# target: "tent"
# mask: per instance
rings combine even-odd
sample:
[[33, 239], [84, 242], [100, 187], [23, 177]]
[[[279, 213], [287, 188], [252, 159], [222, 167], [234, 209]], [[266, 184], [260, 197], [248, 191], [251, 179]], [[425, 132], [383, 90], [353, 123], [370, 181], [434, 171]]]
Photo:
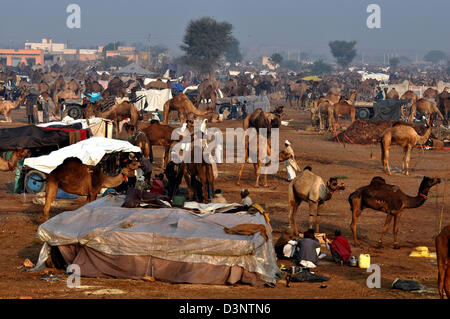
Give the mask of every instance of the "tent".
[[156, 73], [150, 71], [146, 69], [135, 63], [132, 63], [128, 65], [115, 72], [115, 74], [124, 75], [132, 75], [134, 74], [142, 76], [156, 76]]
[[85, 165], [97, 165], [101, 160], [105, 154], [116, 152], [131, 152], [140, 153], [141, 149], [126, 141], [101, 137], [93, 137], [79, 142], [52, 152], [50, 154], [37, 157], [26, 158], [24, 162], [24, 166], [35, 169], [44, 173], [49, 173], [59, 165], [67, 158], [72, 157], [78, 157]]
[[[280, 278], [280, 271], [277, 265], [270, 226], [261, 213], [251, 214], [247, 212], [197, 214], [190, 210], [179, 208], [121, 208], [125, 196], [105, 196], [73, 211], [66, 211], [52, 218], [39, 226], [36, 236], [44, 243], [34, 270], [41, 269], [50, 254], [51, 246], [56, 246], [67, 264], [76, 264], [80, 266], [81, 276], [92, 277], [107, 277], [140, 279], [150, 276], [158, 280], [176, 283], [220, 284], [243, 282], [260, 288], [266, 283], [275, 284]], [[243, 224], [255, 224], [260, 230], [248, 235], [232, 233], [225, 230]]]
[[171, 89], [152, 89], [146, 90], [136, 91], [136, 97], [144, 96], [146, 97], [142, 98], [135, 103], [136, 108], [140, 111], [141, 110], [149, 111], [149, 112], [158, 110], [162, 111], [164, 109], [164, 105], [168, 100], [172, 98]]
[[62, 147], [69, 145], [69, 133], [59, 130], [50, 130], [33, 125], [29, 125], [13, 128], [4, 128], [0, 129], [0, 151], [16, 150], [18, 147], [27, 148]]

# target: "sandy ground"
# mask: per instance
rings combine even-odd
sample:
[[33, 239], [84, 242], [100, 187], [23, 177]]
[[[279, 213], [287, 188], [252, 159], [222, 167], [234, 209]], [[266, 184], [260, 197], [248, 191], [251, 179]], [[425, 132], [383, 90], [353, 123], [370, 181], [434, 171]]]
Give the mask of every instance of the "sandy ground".
[[[279, 281], [275, 288], [255, 288], [240, 284], [224, 286], [189, 284], [174, 284], [163, 282], [150, 282], [138, 280], [81, 278], [81, 288], [72, 289], [67, 287], [64, 274], [53, 269], [32, 273], [23, 271], [22, 263], [26, 259], [36, 262], [42, 244], [34, 237], [42, 217], [42, 206], [31, 203], [31, 196], [11, 194], [14, 176], [12, 172], [0, 172], [0, 298], [54, 298], [58, 299], [79, 298], [105, 298], [224, 299], [255, 298], [259, 299], [336, 298], [374, 298], [379, 299], [402, 298], [438, 298], [437, 287], [437, 268], [435, 259], [408, 257], [409, 253], [417, 246], [426, 246], [434, 253], [434, 237], [438, 232], [441, 212], [443, 208], [443, 226], [450, 223], [449, 201], [450, 193], [450, 177], [449, 150], [423, 151], [417, 148], [412, 152], [411, 163], [412, 171], [410, 177], [395, 173], [391, 176], [385, 176], [382, 171], [379, 146], [342, 145], [331, 141], [332, 135], [319, 133], [309, 130], [309, 113], [288, 108], [286, 119], [291, 119], [289, 126], [280, 128], [280, 142], [290, 139], [300, 167], [311, 165], [315, 173], [326, 179], [332, 176], [341, 176], [347, 190], [336, 193], [324, 206], [320, 232], [326, 232], [331, 239], [334, 228], [340, 228], [352, 245], [350, 228], [351, 214], [347, 198], [358, 187], [367, 185], [374, 176], [384, 176], [389, 183], [397, 185], [407, 194], [416, 195], [421, 179], [424, 175], [440, 177], [444, 182], [432, 188], [428, 199], [422, 207], [405, 211], [400, 222], [399, 240], [401, 247], [398, 251], [392, 248], [393, 240], [391, 228], [385, 239], [384, 249], [375, 249], [385, 217], [383, 213], [365, 209], [359, 221], [358, 232], [362, 247], [352, 246], [352, 255], [357, 256], [361, 253], [371, 254], [371, 263], [379, 264], [381, 271], [381, 288], [369, 289], [365, 282], [370, 274], [364, 269], [338, 265], [326, 260], [321, 261], [316, 273], [332, 277], [323, 289], [320, 283], [293, 283], [288, 288], [284, 280]], [[269, 188], [255, 188], [253, 168], [249, 163], [245, 168], [241, 187], [235, 184], [241, 164], [220, 164], [216, 188], [221, 188], [228, 201], [240, 201], [239, 192], [242, 187], [248, 188], [253, 201], [264, 204], [270, 213], [274, 242], [288, 225], [288, 205], [286, 173], [282, 164], [277, 175], [268, 177]], [[394, 278], [417, 281], [427, 288], [425, 292], [417, 293], [391, 289]], [[66, 203], [64, 207], [52, 208], [51, 215], [78, 208], [85, 203], [83, 197]], [[297, 215], [297, 222], [303, 231], [308, 223], [307, 204], [303, 203]], [[391, 166], [401, 167], [401, 149], [395, 146], [391, 152]], [[50, 271], [62, 276], [63, 280], [52, 282], [40, 280]], [[227, 121], [216, 126], [221, 128], [241, 126], [241, 121]], [[13, 112], [13, 120], [24, 122], [23, 110]], [[155, 146], [156, 166], [160, 165], [161, 148]], [[9, 127], [25, 124], [21, 123], [10, 124], [2, 122], [0, 127]], [[278, 264], [290, 265], [289, 260], [279, 260]]]

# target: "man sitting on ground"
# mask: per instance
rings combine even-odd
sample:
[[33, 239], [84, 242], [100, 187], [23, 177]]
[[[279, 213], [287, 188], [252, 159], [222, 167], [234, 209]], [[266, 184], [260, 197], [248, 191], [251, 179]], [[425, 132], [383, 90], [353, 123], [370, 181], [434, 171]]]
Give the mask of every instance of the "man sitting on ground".
[[315, 268], [318, 263], [318, 256], [320, 252], [320, 248], [321, 246], [319, 240], [315, 237], [313, 229], [308, 229], [304, 234], [303, 238], [298, 244], [298, 250], [294, 256], [297, 264], [307, 268]]
[[330, 245], [326, 244], [328, 249], [329, 249], [335, 262], [343, 264], [343, 263], [347, 263], [351, 256], [351, 249], [349, 244], [346, 238], [342, 235], [340, 230], [336, 229], [334, 234], [335, 236], [334, 240], [332, 241]]

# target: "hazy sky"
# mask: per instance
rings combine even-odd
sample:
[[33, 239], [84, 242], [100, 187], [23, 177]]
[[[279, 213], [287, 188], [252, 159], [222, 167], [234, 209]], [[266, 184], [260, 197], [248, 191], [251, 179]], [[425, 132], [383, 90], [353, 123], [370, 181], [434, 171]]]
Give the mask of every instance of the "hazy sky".
[[[233, 24], [235, 37], [240, 41], [242, 47], [251, 49], [262, 48], [272, 51], [291, 49], [291, 52], [303, 51], [329, 54], [328, 42], [332, 40], [358, 40], [357, 48], [361, 52], [396, 52], [400, 54], [415, 52], [422, 54], [432, 49], [439, 49], [450, 53], [450, 0], [256, 0], [168, 0], [164, 1], [142, 0], [27, 0], [16, 0], [12, 1], [0, 0], [0, 44], [9, 45], [12, 40], [15, 46], [22, 46], [25, 41], [39, 42], [44, 37], [51, 37], [56, 42], [69, 43], [69, 47], [87, 47], [98, 44], [105, 44], [112, 41], [146, 42], [150, 33], [152, 44], [162, 44], [170, 48], [174, 54], [180, 54], [179, 48], [186, 26], [190, 20], [206, 16], [210, 16], [219, 21], [227, 21]], [[77, 3], [81, 8], [81, 29], [69, 29], [66, 25], [67, 14], [66, 7], [71, 3]], [[365, 10], [371, 2], [381, 6], [381, 29], [368, 29], [365, 21], [369, 15]]]

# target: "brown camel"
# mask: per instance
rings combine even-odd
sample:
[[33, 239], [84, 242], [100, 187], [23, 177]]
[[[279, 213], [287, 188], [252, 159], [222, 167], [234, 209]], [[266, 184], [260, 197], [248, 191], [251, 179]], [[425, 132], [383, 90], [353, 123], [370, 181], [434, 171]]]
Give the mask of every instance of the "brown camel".
[[385, 91], [385, 95], [386, 99], [399, 99], [399, 97], [400, 97], [398, 92], [397, 92], [395, 88], [392, 88], [392, 89], [388, 91], [388, 88], [385, 88], [384, 91]]
[[409, 164], [412, 148], [417, 145], [423, 145], [428, 139], [431, 133], [431, 126], [428, 127], [424, 135], [420, 136], [413, 127], [398, 122], [393, 124], [393, 126], [385, 131], [380, 141], [381, 151], [381, 159], [384, 171], [387, 175], [391, 175], [389, 164], [390, 145], [396, 144], [403, 147], [403, 152], [402, 171], [405, 175], [409, 175]]
[[113, 120], [115, 123], [116, 133], [116, 137], [119, 137], [120, 132], [119, 127], [119, 122], [120, 122], [126, 119], [130, 119], [130, 124], [133, 128], [133, 130], [129, 130], [129, 133], [136, 129], [137, 129], [139, 120], [139, 113], [135, 106], [127, 101], [115, 105], [111, 107], [108, 111], [102, 112], [94, 107], [94, 112], [95, 116], [107, 119]]
[[357, 93], [355, 89], [351, 94], [350, 98], [347, 100], [342, 100], [337, 103], [333, 104], [330, 104], [329, 109], [329, 122], [331, 127], [334, 123], [334, 119], [336, 122], [339, 126], [339, 118], [342, 116], [346, 115], [350, 115], [351, 120], [352, 124], [355, 121], [356, 117], [356, 110], [353, 104], [355, 100]]
[[[215, 104], [216, 96], [216, 91], [219, 87], [219, 86], [216, 80], [211, 79], [207, 79], [201, 83], [198, 87], [199, 94], [198, 97], [198, 104], [195, 106], [199, 107], [200, 103], [202, 103], [203, 99], [207, 101], [205, 104], [209, 104], [210, 108], [214, 108]], [[211, 100], [211, 102], [207, 102], [210, 100]]]
[[164, 119], [163, 123], [168, 124], [169, 115], [171, 111], [177, 111], [181, 126], [185, 122], [185, 118], [191, 113], [200, 116], [207, 115], [214, 112], [214, 110], [208, 110], [202, 111], [197, 109], [194, 105], [184, 93], [181, 93], [170, 99], [164, 104]]
[[135, 135], [142, 134], [138, 132], [144, 133], [147, 138], [149, 144], [148, 147], [148, 153], [145, 145], [143, 150], [141, 146], [141, 148], [144, 152], [145, 157], [148, 158], [149, 154], [151, 151], [152, 146], [164, 146], [164, 151], [162, 161], [162, 167], [165, 168], [167, 163], [169, 160], [169, 154], [171, 146], [177, 141], [172, 139], [172, 133], [174, 128], [168, 125], [161, 124], [157, 121], [151, 121], [150, 123], [144, 124], [141, 128], [136, 131]]
[[27, 96], [28, 92], [23, 92], [20, 96], [16, 101], [12, 102], [8, 100], [6, 100], [0, 101], [0, 114], [3, 114], [7, 122], [12, 122], [11, 113], [11, 111], [19, 106], [23, 99]]
[[424, 91], [423, 96], [423, 98], [432, 98], [432, 99], [436, 98], [436, 97], [439, 93], [436, 89], [432, 88], [428, 88]]
[[[49, 213], [51, 206], [51, 204], [56, 197], [58, 188], [59, 188], [68, 193], [75, 194], [83, 196], [87, 196], [87, 202], [90, 202], [96, 199], [97, 195], [102, 188], [111, 188], [119, 186], [124, 180], [125, 173], [121, 172], [115, 176], [108, 176], [104, 174], [101, 167], [97, 166], [91, 166], [83, 164], [80, 159], [72, 157], [64, 160], [64, 162], [58, 166], [48, 175], [46, 185], [46, 195], [44, 208], [43, 212], [45, 221], [49, 218]], [[138, 168], [139, 164], [137, 161], [133, 161], [129, 165], [136, 169]]]
[[[400, 98], [400, 100], [409, 100], [408, 105], [412, 105], [411, 106], [419, 99], [419, 96], [417, 94], [410, 90], [407, 90]], [[407, 118], [406, 114], [405, 113], [405, 107], [406, 109], [407, 105], [402, 105], [401, 110], [401, 114], [403, 118]]]
[[278, 128], [281, 123], [281, 117], [283, 113], [283, 106], [278, 106], [274, 111], [270, 112], [265, 112], [260, 108], [255, 109], [251, 114], [247, 115], [243, 122], [243, 127], [244, 131], [251, 127], [255, 128], [259, 134], [259, 128], [267, 128], [267, 137], [270, 137], [271, 128]]
[[444, 289], [448, 300], [450, 297], [450, 225], [446, 225], [435, 239], [436, 252], [437, 256], [438, 272], [438, 287], [441, 300], [444, 299]]
[[337, 178], [331, 177], [326, 184], [321, 177], [311, 172], [311, 167], [307, 166], [302, 172], [291, 181], [288, 188], [289, 204], [289, 225], [294, 228], [294, 233], [298, 236], [298, 230], [295, 216], [298, 208], [302, 201], [308, 202], [310, 211], [309, 218], [309, 228], [313, 228], [314, 216], [314, 212], [316, 216], [316, 232], [319, 232], [320, 217], [319, 210], [325, 202], [331, 199], [334, 192], [338, 190], [344, 190], [345, 186], [339, 186]]
[[433, 113], [437, 113], [442, 120], [444, 125], [448, 124], [446, 119], [442, 114], [436, 104], [424, 98], [422, 98], [417, 100], [414, 104], [412, 104], [410, 115], [408, 120], [410, 123], [413, 122], [415, 116], [417, 111], [418, 111], [426, 115], [428, 115], [427, 122], [429, 124], [431, 116]]
[[27, 149], [17, 149], [12, 153], [11, 158], [7, 161], [0, 157], [0, 171], [13, 171], [16, 169], [18, 162], [30, 154], [30, 151]]
[[379, 241], [379, 246], [382, 247], [383, 238], [393, 218], [394, 218], [394, 226], [393, 230], [394, 238], [394, 249], [399, 249], [398, 240], [399, 221], [404, 209], [415, 208], [422, 206], [426, 200], [430, 189], [435, 185], [440, 183], [440, 179], [427, 177], [425, 176], [420, 184], [417, 196], [409, 196], [403, 193], [397, 186], [386, 184], [385, 180], [381, 177], [374, 177], [371, 181], [369, 185], [359, 188], [349, 195], [348, 199], [352, 213], [352, 217], [351, 228], [355, 245], [359, 245], [356, 232], [357, 219], [365, 208], [369, 208], [386, 213], [387, 215], [385, 223], [383, 227], [381, 237]]
[[[310, 112], [311, 110], [311, 122], [313, 126], [315, 126], [316, 120], [317, 117], [319, 120], [319, 130], [324, 130], [325, 128], [325, 123], [328, 123], [328, 129], [331, 130], [332, 126], [330, 122], [331, 120], [329, 112], [330, 109], [331, 111], [331, 104], [328, 100], [323, 97], [320, 98], [312, 102]], [[324, 122], [326, 118], [328, 122]]]
[[80, 96], [81, 94], [81, 87], [79, 83], [78, 83], [74, 78], [67, 83], [67, 89], [73, 92], [74, 92], [75, 95]]

